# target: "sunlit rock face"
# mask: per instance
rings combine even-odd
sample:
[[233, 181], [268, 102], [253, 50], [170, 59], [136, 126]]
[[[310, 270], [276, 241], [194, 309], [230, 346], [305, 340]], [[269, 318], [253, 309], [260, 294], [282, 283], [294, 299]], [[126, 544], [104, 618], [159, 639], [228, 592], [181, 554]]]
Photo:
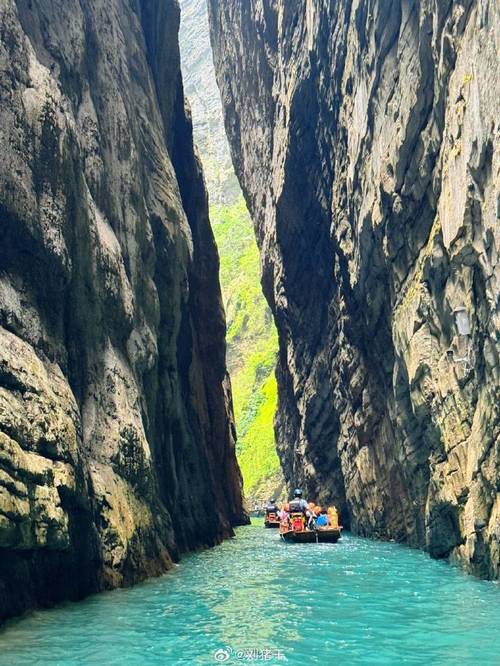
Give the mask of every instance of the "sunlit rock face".
[[208, 10], [206, 0], [179, 0], [181, 15], [181, 23], [179, 35], [184, 91], [190, 105], [194, 132], [194, 140], [202, 160], [205, 179], [211, 205], [224, 205], [237, 199], [241, 192], [232, 164], [228, 143], [225, 133], [223, 116], [220, 97], [215, 78], [212, 51], [210, 45], [208, 18]]
[[288, 482], [303, 485], [311, 497], [340, 503], [342, 519], [360, 534], [391, 538], [427, 549], [433, 557], [448, 557], [480, 576], [498, 577], [500, 529], [499, 470], [499, 296], [498, 100], [500, 96], [497, 62], [499, 12], [497, 2], [367, 1], [210, 0], [211, 27], [217, 74], [235, 166], [257, 226], [263, 269], [263, 286], [274, 313], [280, 336], [278, 375], [280, 395], [276, 426], [280, 454]]
[[213, 544], [231, 533], [231, 526], [245, 519], [241, 506], [241, 481], [235, 458], [230, 385], [225, 370], [225, 325], [218, 281], [218, 259], [208, 219], [206, 195], [201, 170], [193, 151], [191, 123], [184, 106], [177, 40], [179, 9], [175, 0], [125, 2], [121, 0], [45, 2], [41, 0], [0, 2], [0, 558], [0, 620], [31, 607], [134, 581], [162, 571], [185, 549]]

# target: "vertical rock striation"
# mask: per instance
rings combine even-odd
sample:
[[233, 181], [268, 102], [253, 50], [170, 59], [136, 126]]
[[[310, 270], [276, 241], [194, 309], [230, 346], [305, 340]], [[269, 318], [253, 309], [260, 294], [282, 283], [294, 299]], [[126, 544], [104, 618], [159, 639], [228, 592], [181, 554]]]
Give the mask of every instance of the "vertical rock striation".
[[236, 451], [244, 483], [245, 501], [250, 508], [284, 492], [285, 484], [276, 449], [272, 424], [276, 409], [277, 389], [274, 371], [278, 344], [271, 313], [259, 284], [260, 270], [259, 254], [251, 222], [232, 163], [228, 141], [225, 131], [221, 100], [216, 80], [209, 34], [208, 11], [206, 0], [180, 0], [181, 18], [179, 41], [185, 94], [191, 107], [194, 140], [201, 157], [210, 203], [210, 218], [221, 259], [220, 279], [227, 323], [227, 368], [231, 376], [234, 412], [238, 435]]
[[193, 151], [191, 122], [184, 105], [177, 39], [179, 11], [175, 1], [73, 0], [48, 3], [41, 0], [0, 0], [0, 421], [0, 620], [26, 609], [132, 582], [162, 572], [183, 550], [216, 543], [242, 520], [241, 481], [235, 458], [230, 384], [225, 371], [225, 325], [218, 281], [218, 258], [208, 219], [207, 199], [200, 165]]
[[498, 53], [500, 22], [498, 4], [490, 0], [439, 2], [432, 0], [300, 0], [250, 0], [246, 2], [210, 0], [211, 28], [217, 74], [235, 167], [256, 225], [263, 266], [263, 287], [279, 328], [279, 406], [275, 424], [282, 463], [289, 482], [303, 484], [312, 497], [340, 502], [344, 521], [360, 534], [391, 538], [427, 549], [433, 557], [448, 557], [481, 577], [497, 578], [500, 558], [499, 263]]
[[228, 141], [225, 133], [223, 113], [213, 65], [213, 57], [210, 43], [207, 0], [179, 0], [181, 19], [179, 34], [179, 41], [185, 97], [188, 99], [192, 115], [194, 140], [201, 157], [211, 207], [218, 205], [229, 205], [241, 197], [241, 190], [233, 168]]

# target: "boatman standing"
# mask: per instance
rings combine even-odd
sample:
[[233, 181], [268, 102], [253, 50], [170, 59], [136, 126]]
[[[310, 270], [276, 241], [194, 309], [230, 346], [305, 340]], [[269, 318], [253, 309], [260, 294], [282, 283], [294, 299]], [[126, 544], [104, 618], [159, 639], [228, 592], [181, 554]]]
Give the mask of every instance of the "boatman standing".
[[309, 511], [308, 502], [303, 498], [303, 494], [301, 489], [297, 488], [294, 492], [294, 499], [289, 502], [289, 508], [290, 514], [295, 513], [302, 513], [304, 517], [304, 523], [308, 528], [312, 529], [314, 521], [314, 516], [313, 512]]
[[308, 504], [306, 500], [302, 496], [303, 494], [301, 489], [297, 488], [294, 492], [294, 499], [289, 502], [289, 513], [303, 513], [307, 520], [309, 517]]
[[277, 515], [279, 511], [279, 507], [278, 507], [275, 499], [270, 499], [267, 503], [265, 507], [265, 510], [267, 515], [270, 513], [274, 513]]

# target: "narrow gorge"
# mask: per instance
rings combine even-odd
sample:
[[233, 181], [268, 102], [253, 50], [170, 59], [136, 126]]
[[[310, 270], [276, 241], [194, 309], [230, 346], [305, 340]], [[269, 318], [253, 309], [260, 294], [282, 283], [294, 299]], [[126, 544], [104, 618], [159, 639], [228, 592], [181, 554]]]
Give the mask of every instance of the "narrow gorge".
[[217, 543], [247, 519], [242, 508], [241, 480], [235, 457], [235, 438], [230, 385], [225, 366], [225, 322], [218, 279], [219, 261], [208, 218], [208, 204], [200, 163], [194, 152], [190, 116], [185, 107], [178, 46], [179, 7], [175, 0], [63, 0], [0, 0], [0, 452], [0, 620], [35, 607], [134, 582], [167, 570], [183, 551]]
[[237, 458], [243, 476], [245, 500], [249, 508], [261, 507], [271, 496], [285, 498], [284, 480], [275, 446], [273, 422], [277, 399], [275, 368], [278, 343], [271, 313], [263, 295], [260, 283], [260, 261], [253, 228], [232, 163], [225, 130], [220, 96], [216, 81], [209, 35], [207, 0], [180, 0], [181, 22], [179, 37], [184, 88], [192, 113], [194, 140], [202, 161], [210, 205], [210, 218], [221, 261], [220, 278], [227, 322], [227, 364], [231, 379], [237, 438]]
[[0, 666], [47, 664], [98, 666], [168, 666], [222, 663], [454, 666], [497, 666], [500, 662], [500, 189], [500, 4], [494, 0], [0, 0]]
[[449, 558], [480, 577], [498, 578], [500, 556], [499, 269], [500, 218], [498, 128], [500, 19], [498, 3], [491, 0], [356, 0], [352, 2], [333, 0], [208, 0], [216, 70], [235, 169], [256, 227], [263, 268], [263, 285], [279, 334], [277, 445], [287, 482], [300, 485], [321, 503], [338, 502], [343, 520], [356, 534], [391, 539], [426, 549], [434, 558]]

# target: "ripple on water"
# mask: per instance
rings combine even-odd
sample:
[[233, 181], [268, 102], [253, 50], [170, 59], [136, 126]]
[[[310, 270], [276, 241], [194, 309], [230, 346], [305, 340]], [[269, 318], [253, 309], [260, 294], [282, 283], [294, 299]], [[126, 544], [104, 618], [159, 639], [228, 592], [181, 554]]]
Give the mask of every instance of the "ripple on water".
[[[222, 647], [282, 650], [288, 664], [379, 665], [410, 664], [499, 666], [498, 620], [500, 616], [500, 592], [498, 584], [478, 581], [445, 564], [430, 560], [425, 554], [394, 544], [374, 542], [346, 535], [338, 545], [317, 544], [299, 545], [282, 544], [277, 534], [255, 525], [237, 530], [237, 537], [217, 548], [186, 556], [180, 565], [162, 577], [127, 590], [117, 590], [48, 611], [37, 612], [23, 620], [10, 623], [0, 635], [0, 666], [46, 665], [99, 665], [214, 664], [214, 651]], [[233, 658], [225, 663], [250, 663]], [[284, 663], [263, 660], [252, 663]]]

